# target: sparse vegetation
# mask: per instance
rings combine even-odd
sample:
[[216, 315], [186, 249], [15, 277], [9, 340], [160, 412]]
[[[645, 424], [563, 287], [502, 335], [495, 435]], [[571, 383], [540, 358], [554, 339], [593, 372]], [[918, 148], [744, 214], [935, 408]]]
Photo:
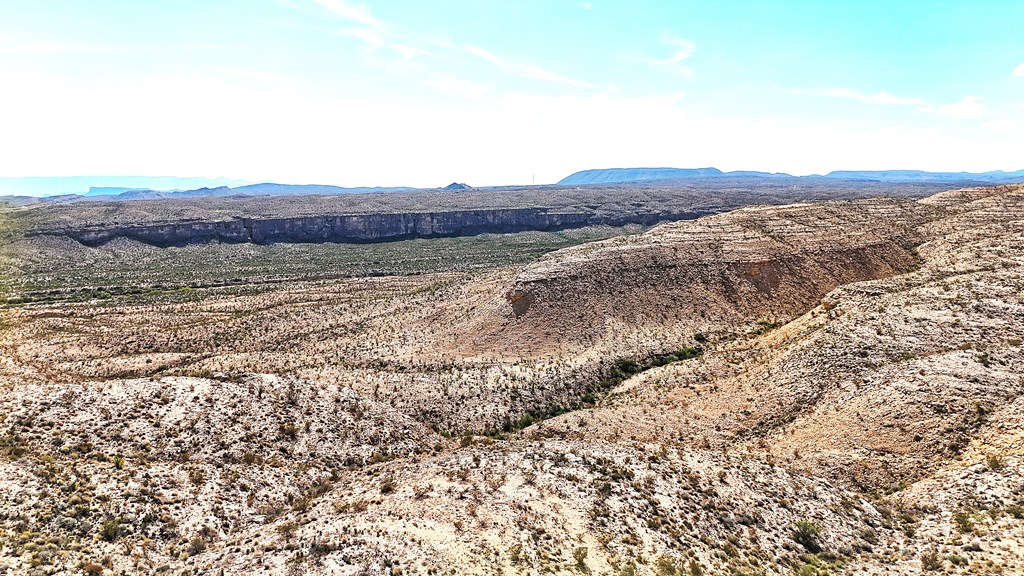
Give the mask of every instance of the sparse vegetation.
[[[126, 243], [81, 251], [100, 263], [76, 277], [45, 279], [63, 264], [37, 265], [33, 282], [82, 284], [81, 293], [38, 294], [3, 312], [0, 394], [0, 468], [15, 490], [0, 492], [0, 565], [91, 573], [216, 571], [227, 556], [246, 572], [278, 569], [323, 573], [328, 566], [404, 574], [507, 570], [544, 573], [815, 575], [868, 572], [881, 566], [901, 574], [946, 570], [1011, 574], [1024, 569], [1009, 544], [1022, 539], [1019, 461], [1012, 449], [1019, 428], [1021, 279], [1012, 222], [983, 227], [949, 207], [943, 221], [917, 225], [897, 202], [879, 201], [862, 206], [908, 224], [876, 260], [850, 249], [873, 281], [837, 287], [846, 265], [814, 279], [815, 292], [790, 310], [727, 315], [701, 303], [701, 290], [734, 280], [738, 291], [714, 291], [725, 307], [765, 274], [780, 274], [780, 293], [794, 296], [797, 288], [765, 257], [732, 279], [714, 267], [688, 269], [686, 287], [671, 307], [658, 296], [673, 289], [661, 270], [687, 228], [682, 224], [646, 253], [633, 237], [604, 244], [631, 248], [610, 267], [582, 268], [598, 245], [543, 258], [525, 272], [504, 265], [505, 252], [584, 239], [571, 231], [496, 238], [426, 240], [388, 246], [207, 246], [161, 249]], [[422, 257], [428, 274], [348, 278], [274, 277], [257, 262], [269, 253], [304, 273], [349, 257], [388, 272], [398, 269], [387, 258]], [[221, 286], [144, 286], [158, 274], [140, 268], [176, 257], [214, 278], [243, 252], [255, 263]], [[561, 318], [547, 315], [560, 296], [548, 291], [520, 317], [509, 310], [508, 293], [553, 280], [548, 267], [579, 274], [578, 283], [559, 286], [574, 302]], [[958, 231], [923, 248], [910, 275], [886, 266], [943, 225]], [[787, 214], [814, 229], [834, 230], [847, 205]], [[463, 246], [485, 251], [453, 264], [430, 252]], [[138, 250], [140, 263], [103, 269], [109, 252]], [[985, 223], [1016, 212], [998, 204], [982, 204]], [[696, 253], [683, 247], [673, 265], [692, 265]], [[824, 299], [836, 304], [826, 315], [815, 305]], [[753, 231], [744, 250], [757, 251]]]
[[111, 517], [103, 522], [100, 528], [100, 538], [108, 542], [113, 542], [120, 536], [121, 526], [120, 520]]
[[930, 550], [921, 554], [920, 558], [922, 569], [926, 571], [936, 571], [942, 569], [942, 560], [939, 554], [934, 550]]
[[201, 535], [196, 535], [190, 540], [187, 552], [189, 556], [195, 556], [200, 554], [206, 550], [207, 545], [205, 540]]
[[821, 551], [821, 545], [819, 539], [821, 532], [820, 527], [814, 522], [807, 520], [798, 520], [794, 525], [792, 532], [792, 536], [793, 540], [805, 548], [808, 552], [817, 553]]
[[578, 568], [585, 571], [587, 568], [586, 563], [586, 559], [588, 555], [588, 547], [578, 547], [574, 549], [572, 554]]
[[969, 512], [965, 511], [957, 511], [952, 515], [952, 519], [958, 531], [965, 534], [974, 532], [975, 528], [974, 522]]
[[991, 454], [986, 457], [986, 463], [989, 469], [996, 471], [1003, 469], [1005, 465], [1004, 459], [1000, 455], [996, 454]]

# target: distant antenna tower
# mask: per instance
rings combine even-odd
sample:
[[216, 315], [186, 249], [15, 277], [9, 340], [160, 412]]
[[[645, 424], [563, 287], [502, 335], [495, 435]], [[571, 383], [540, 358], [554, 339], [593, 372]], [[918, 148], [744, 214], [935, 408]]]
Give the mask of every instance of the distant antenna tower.
[[535, 174], [533, 174], [531, 175], [532, 179], [532, 185], [535, 185]]

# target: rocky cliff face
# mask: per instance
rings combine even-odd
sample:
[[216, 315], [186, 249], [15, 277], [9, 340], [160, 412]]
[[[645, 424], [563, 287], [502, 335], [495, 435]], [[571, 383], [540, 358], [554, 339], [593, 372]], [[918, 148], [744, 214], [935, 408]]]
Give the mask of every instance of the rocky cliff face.
[[701, 211], [677, 210], [649, 210], [611, 214], [588, 210], [561, 210], [545, 208], [513, 208], [506, 209], [312, 216], [284, 218], [237, 218], [222, 220], [177, 222], [145, 225], [114, 225], [59, 229], [41, 229], [28, 232], [27, 236], [54, 235], [67, 236], [89, 246], [98, 246], [117, 238], [126, 238], [158, 246], [178, 246], [210, 242], [267, 244], [285, 242], [367, 242], [423, 238], [474, 235], [485, 233], [508, 233], [535, 230], [546, 231], [576, 228], [599, 224], [618, 226], [629, 224], [651, 225], [663, 221], [695, 219], [709, 213]]
[[66, 236], [94, 246], [116, 238], [134, 239], [159, 246], [183, 245], [210, 242], [366, 242], [408, 238], [565, 229], [596, 224], [623, 225], [685, 220], [754, 205], [777, 205], [826, 200], [851, 200], [882, 196], [919, 198], [948, 188], [933, 184], [901, 185], [821, 179], [804, 181], [773, 178], [732, 177], [726, 181], [639, 185], [604, 185], [452, 190], [299, 196], [292, 195], [229, 197], [185, 197], [131, 201], [101, 201], [82, 203], [45, 203], [5, 212], [25, 236]]

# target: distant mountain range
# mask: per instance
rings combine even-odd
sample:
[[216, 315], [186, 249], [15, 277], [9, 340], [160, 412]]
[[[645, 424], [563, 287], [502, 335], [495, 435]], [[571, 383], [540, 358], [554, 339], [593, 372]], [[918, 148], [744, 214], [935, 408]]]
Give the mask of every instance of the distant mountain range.
[[[420, 190], [412, 187], [343, 187], [327, 185], [261, 183], [255, 184], [225, 179], [100, 176], [96, 177], [34, 177], [22, 178], [0, 177], [0, 200], [19, 205], [59, 202], [138, 200], [154, 199], [203, 197], [332, 195], [400, 192]], [[724, 172], [715, 168], [661, 168], [622, 168], [594, 169], [577, 172], [559, 181], [556, 185], [607, 185], [662, 182], [703, 182], [722, 180], [757, 182], [769, 179], [775, 182], [787, 179], [797, 182], [833, 181], [967, 185], [976, 185], [1024, 182], [1024, 170], [1012, 172], [996, 171], [980, 173], [958, 172], [930, 172], [911, 170], [858, 171], [835, 171], [824, 175], [794, 176], [788, 174], [751, 171]], [[466, 184], [454, 182], [439, 190], [456, 192], [474, 189]]]
[[302, 185], [267, 183], [261, 183], [235, 187], [203, 188], [177, 192], [164, 192], [162, 197], [227, 196], [279, 196], [302, 195], [326, 195], [408, 191], [415, 189], [410, 187], [342, 187], [330, 185]]
[[980, 173], [958, 172], [930, 172], [911, 170], [889, 170], [887, 171], [832, 171], [824, 177], [854, 180], [889, 181], [898, 182], [968, 182], [1015, 183], [1024, 182], [1024, 169], [1012, 172], [998, 171], [992, 171]]
[[[268, 183], [238, 185], [234, 187], [226, 186], [206, 186], [187, 189], [175, 189], [163, 190], [151, 188], [137, 188], [114, 186], [93, 186], [83, 193], [71, 193], [42, 196], [23, 194], [5, 194], [8, 189], [26, 189], [9, 183], [6, 189], [0, 181], [0, 197], [15, 204], [25, 204], [57, 202], [138, 200], [172, 198], [241, 196], [281, 196], [353, 194], [408, 191], [415, 189], [408, 187], [357, 187], [349, 188], [327, 185], [299, 185]], [[21, 180], [9, 178], [5, 180]]]
[[137, 176], [74, 176], [70, 177], [0, 177], [0, 196], [30, 196], [79, 195], [112, 195], [135, 189], [164, 190], [190, 190], [204, 187], [241, 186], [251, 183], [246, 181], [221, 178], [193, 178]]
[[723, 172], [715, 168], [698, 168], [694, 169], [672, 168], [610, 168], [608, 169], [594, 169], [577, 172], [559, 181], [558, 185], [618, 184], [661, 181], [701, 180], [725, 178], [823, 178], [861, 181], [892, 182], [1009, 183], [1024, 182], [1024, 170], [1013, 172], [996, 171], [980, 173], [956, 172], [929, 172], [909, 170], [863, 171], [834, 171], [823, 176], [819, 175], [797, 177], [787, 174], [750, 171]]
[[703, 168], [688, 169], [676, 168], [624, 168], [594, 169], [577, 172], [559, 181], [559, 185], [601, 184], [638, 182], [715, 178], [725, 176], [743, 177], [748, 176], [763, 177], [790, 176], [786, 174], [759, 172], [738, 172], [724, 173], [716, 168]]

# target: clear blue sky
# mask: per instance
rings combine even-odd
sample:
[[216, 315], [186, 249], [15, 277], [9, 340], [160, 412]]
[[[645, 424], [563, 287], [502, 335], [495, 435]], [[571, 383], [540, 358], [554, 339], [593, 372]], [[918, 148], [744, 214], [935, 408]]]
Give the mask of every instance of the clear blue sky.
[[197, 176], [357, 185], [442, 185], [455, 180], [481, 185], [556, 181], [574, 170], [614, 166], [710, 166], [807, 174], [838, 169], [1010, 170], [1024, 168], [1024, 1], [832, 1], [386, 0], [177, 0], [173, 2], [9, 0], [0, 5], [0, 176], [115, 174]]

